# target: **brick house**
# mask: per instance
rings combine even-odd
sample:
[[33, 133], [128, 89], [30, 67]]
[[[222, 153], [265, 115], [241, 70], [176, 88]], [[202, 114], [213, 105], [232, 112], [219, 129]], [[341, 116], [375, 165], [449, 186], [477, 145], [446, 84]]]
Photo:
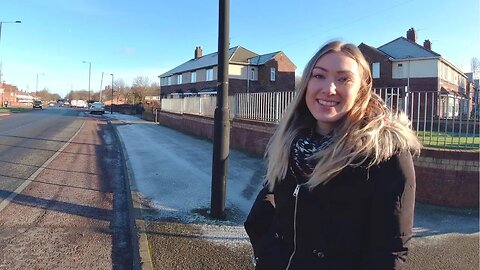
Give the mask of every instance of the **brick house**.
[[26, 106], [31, 105], [34, 99], [35, 98], [31, 95], [18, 89], [17, 86], [12, 85], [4, 83], [0, 83], [0, 107], [5, 106], [3, 107], [18, 106]]
[[[461, 70], [445, 59], [438, 53], [432, 50], [432, 44], [428, 39], [423, 42], [423, 46], [417, 43], [417, 33], [413, 27], [407, 31], [406, 37], [400, 37], [377, 48], [362, 43], [358, 46], [371, 66], [373, 81], [373, 87], [401, 87], [406, 86], [409, 92], [413, 93], [418, 92], [430, 92], [430, 95], [436, 99], [433, 103], [433, 115], [441, 117], [447, 115], [458, 115], [463, 110], [465, 114], [469, 109], [468, 103], [469, 93], [467, 93], [467, 77]], [[432, 114], [432, 102], [428, 101], [427, 111]], [[423, 111], [426, 101], [423, 99], [420, 103]]]
[[[243, 93], [285, 91], [293, 91], [295, 86], [295, 71], [296, 67], [285, 54], [281, 51], [260, 55], [244, 48], [240, 46], [237, 46], [229, 49], [229, 94]], [[182, 96], [200, 93], [216, 93], [218, 64], [218, 53], [216, 52], [204, 56], [201, 47], [196, 47], [194, 54], [194, 58], [158, 76], [160, 80], [161, 93], [162, 97], [171, 96]]]

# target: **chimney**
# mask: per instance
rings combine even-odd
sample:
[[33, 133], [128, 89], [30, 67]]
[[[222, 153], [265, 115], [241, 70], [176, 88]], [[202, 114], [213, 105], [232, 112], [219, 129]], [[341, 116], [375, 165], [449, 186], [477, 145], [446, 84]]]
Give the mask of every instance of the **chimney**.
[[197, 46], [194, 53], [194, 59], [198, 59], [198, 58], [202, 57], [202, 50], [201, 46]]
[[416, 32], [414, 28], [410, 28], [407, 32], [407, 39], [415, 43], [417, 42], [417, 36]]
[[431, 51], [431, 45], [432, 45], [431, 41], [429, 41], [428, 39], [424, 41], [423, 46], [424, 48], [430, 51]]

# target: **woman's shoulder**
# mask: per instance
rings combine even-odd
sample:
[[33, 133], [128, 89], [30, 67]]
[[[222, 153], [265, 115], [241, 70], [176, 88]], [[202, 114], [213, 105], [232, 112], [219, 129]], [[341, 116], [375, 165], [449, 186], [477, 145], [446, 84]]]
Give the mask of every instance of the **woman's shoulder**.
[[415, 174], [413, 158], [411, 152], [407, 151], [402, 151], [397, 153], [396, 153], [389, 158], [383, 161], [378, 164], [372, 166], [369, 171], [369, 176], [373, 181], [377, 181], [383, 183], [402, 183], [415, 181]]
[[392, 154], [392, 155], [371, 166], [373, 168], [384, 168], [395, 167], [399, 166], [403, 164], [413, 164], [413, 156], [411, 151], [407, 150], [402, 150]]

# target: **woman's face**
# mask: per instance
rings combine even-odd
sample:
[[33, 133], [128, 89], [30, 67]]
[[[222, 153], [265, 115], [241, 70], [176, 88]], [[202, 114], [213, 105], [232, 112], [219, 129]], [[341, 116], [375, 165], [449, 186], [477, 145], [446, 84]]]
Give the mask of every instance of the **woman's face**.
[[353, 106], [361, 84], [360, 68], [356, 61], [342, 52], [331, 52], [320, 57], [315, 64], [313, 69], [307, 86], [305, 99], [307, 107], [317, 122], [316, 132], [325, 135], [332, 131], [337, 121], [341, 119]]

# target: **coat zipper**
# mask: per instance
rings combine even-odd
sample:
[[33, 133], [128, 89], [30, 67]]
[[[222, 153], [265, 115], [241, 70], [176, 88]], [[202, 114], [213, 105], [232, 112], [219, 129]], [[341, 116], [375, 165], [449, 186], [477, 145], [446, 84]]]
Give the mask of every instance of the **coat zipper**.
[[293, 193], [293, 195], [295, 198], [294, 218], [294, 222], [293, 226], [294, 232], [293, 238], [294, 236], [294, 249], [289, 259], [288, 266], [287, 264], [286, 270], [288, 270], [290, 267], [291, 263], [296, 251], [296, 221], [297, 211], [298, 195], [301, 184], [300, 186], [298, 183]]

